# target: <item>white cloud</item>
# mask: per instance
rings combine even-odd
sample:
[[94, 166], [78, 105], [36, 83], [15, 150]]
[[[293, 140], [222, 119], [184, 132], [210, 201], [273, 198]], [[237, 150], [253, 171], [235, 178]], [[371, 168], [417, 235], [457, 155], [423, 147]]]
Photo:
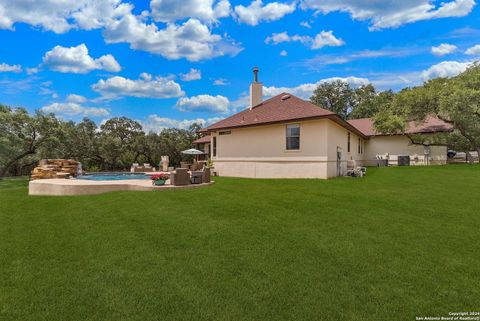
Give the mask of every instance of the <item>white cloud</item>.
[[220, 86], [224, 86], [228, 85], [228, 83], [227, 79], [223, 78], [218, 78], [213, 81], [213, 85]]
[[215, 96], [207, 95], [199, 95], [197, 96], [180, 98], [176, 104], [176, 108], [184, 112], [198, 112], [221, 113], [228, 113], [229, 101], [226, 97], [219, 95]]
[[450, 54], [454, 52], [458, 49], [458, 47], [454, 45], [443, 43], [436, 47], [433, 46], [431, 49], [432, 54], [436, 56], [444, 56]]
[[191, 68], [188, 73], [182, 73], [181, 72], [180, 77], [183, 81], [187, 81], [200, 80], [202, 76], [201, 75], [201, 71], [197, 69]]
[[345, 44], [345, 42], [341, 39], [337, 38], [333, 35], [333, 31], [321, 31], [320, 33], [316, 35], [313, 41], [312, 48], [313, 49], [318, 49], [322, 48], [326, 46], [341, 46]]
[[33, 67], [29, 68], [26, 68], [26, 71], [28, 75], [35, 74], [39, 72], [41, 70], [37, 67]]
[[377, 88], [381, 90], [392, 89], [396, 90], [401, 89], [407, 86], [413, 86], [421, 83], [421, 77], [418, 72], [397, 73], [393, 72], [385, 72], [383, 73], [370, 75], [369, 78], [372, 84]]
[[465, 53], [468, 55], [480, 55], [480, 44], [469, 48], [470, 49], [467, 49]]
[[[351, 76], [347, 77], [334, 77], [322, 79], [316, 82], [312, 83], [306, 83], [298, 85], [293, 87], [289, 87], [265, 86], [263, 89], [264, 99], [267, 99], [285, 92], [289, 93], [298, 97], [302, 99], [307, 100], [312, 96], [314, 90], [322, 83], [336, 81], [340, 80], [349, 83], [352, 87], [357, 87], [371, 83], [369, 79]], [[235, 111], [249, 106], [250, 100], [249, 102], [250, 97], [245, 91], [235, 100], [231, 102], [231, 105]]]
[[139, 79], [134, 80], [118, 76], [112, 77], [105, 80], [101, 79], [95, 84], [91, 86], [93, 90], [100, 93], [103, 97], [108, 99], [112, 98], [116, 98], [124, 96], [158, 98], [169, 98], [180, 97], [184, 95], [180, 85], [174, 81], [170, 79], [158, 76], [154, 78], [149, 74], [145, 73], [142, 73]]
[[50, 81], [45, 81], [41, 83], [40, 83], [38, 87], [39, 88], [39, 92], [37, 92], [41, 95], [47, 96], [51, 96], [54, 99], [58, 98], [58, 94], [52, 89], [51, 88], [52, 82]]
[[69, 94], [67, 97], [67, 102], [75, 103], [79, 103], [80, 104], [86, 102], [88, 99], [80, 95], [74, 94]]
[[100, 28], [113, 19], [131, 11], [133, 7], [131, 4], [122, 3], [122, 0], [77, 0], [73, 1], [51, 0], [38, 0], [33, 2], [30, 0], [0, 0], [0, 29], [8, 29], [13, 30], [16, 23], [26, 23], [50, 31], [57, 33], [64, 33], [73, 28], [78, 28], [88, 30]]
[[11, 72], [18, 73], [22, 72], [22, 66], [17, 64], [18, 65], [10, 65], [5, 63], [1, 63], [0, 66], [0, 72]]
[[457, 75], [465, 71], [471, 64], [470, 62], [446, 61], [441, 62], [441, 63], [433, 65], [429, 69], [425, 70], [421, 73], [423, 79], [428, 80], [439, 77], [452, 77]]
[[92, 58], [89, 54], [88, 49], [85, 44], [81, 44], [75, 47], [64, 47], [57, 45], [51, 50], [45, 53], [43, 60], [43, 64], [53, 70], [65, 73], [71, 72], [72, 73], [87, 73], [93, 70], [103, 70], [113, 72], [117, 72], [121, 70], [121, 67], [112, 55], [104, 55], [97, 59]]
[[265, 39], [265, 43], [270, 44], [276, 45], [280, 43], [287, 42], [299, 42], [303, 44], [307, 44], [313, 49], [320, 49], [326, 46], [341, 46], [346, 43], [341, 39], [337, 38], [333, 35], [333, 31], [322, 31], [313, 38], [309, 36], [303, 36], [297, 35], [289, 36], [287, 32], [275, 33]]
[[306, 21], [302, 21], [301, 23], [300, 21], [300, 25], [308, 29], [311, 29], [311, 27], [310, 23]]
[[340, 55], [336, 54], [318, 55], [312, 58], [307, 59], [295, 64], [314, 70], [318, 70], [327, 65], [345, 64], [354, 61], [366, 59], [371, 59], [384, 57], [395, 58], [411, 56], [423, 53], [425, 49], [419, 48], [403, 48], [389, 48], [377, 50], [364, 50]]
[[61, 115], [72, 116], [78, 116], [78, 115], [86, 117], [100, 117], [109, 115], [109, 111], [105, 108], [87, 107], [82, 106], [78, 103], [72, 102], [58, 103], [57, 102], [47, 105], [41, 108], [42, 111], [48, 113], [53, 113]]
[[249, 25], [254, 26], [263, 21], [273, 21], [278, 20], [282, 18], [286, 15], [291, 13], [295, 11], [296, 7], [295, 1], [289, 4], [276, 2], [272, 2], [265, 5], [264, 6], [262, 0], [254, 0], [247, 6], [239, 5], [235, 6], [234, 10], [238, 20], [244, 23]]
[[355, 87], [359, 87], [359, 86], [368, 84], [371, 82], [366, 78], [362, 78], [351, 76], [349, 77], [336, 77], [326, 78], [319, 81], [315, 83], [306, 83], [293, 87], [278, 87], [272, 86], [268, 87], [264, 87], [264, 94], [266, 97], [270, 97], [286, 92], [299, 97], [303, 99], [309, 99], [312, 95], [314, 90], [322, 83], [336, 81], [338, 80], [346, 82]]
[[104, 37], [107, 43], [120, 43], [124, 42], [129, 43], [132, 49], [142, 50], [161, 55], [168, 59], [174, 60], [176, 59], [185, 58], [191, 61], [197, 61], [225, 55], [235, 55], [243, 49], [240, 45], [233, 42], [228, 39], [224, 39], [219, 35], [212, 34], [209, 28], [196, 19], [190, 19], [182, 24], [178, 25], [174, 23], [167, 23], [166, 28], [160, 29], [154, 24], [147, 24], [140, 20], [140, 18], [131, 14], [127, 14], [120, 19], [110, 23], [104, 31]]
[[293, 42], [308, 43], [313, 41], [311, 37], [307, 36], [303, 36], [297, 35], [289, 36], [287, 32], [283, 32], [279, 33], [274, 33], [270, 36], [269, 36], [265, 39], [265, 43], [270, 44], [276, 45], [280, 43], [287, 42]]
[[289, 53], [285, 50], [283, 50], [280, 52], [280, 56], [287, 56], [288, 54]]
[[231, 6], [228, 0], [223, 0], [218, 1], [210, 0], [185, 0], [181, 1], [175, 0], [152, 0], [150, 3], [152, 17], [157, 21], [168, 22], [190, 18], [196, 18], [200, 20], [208, 22], [215, 21], [220, 18], [229, 16], [231, 12]]
[[476, 4], [474, 0], [451, 0], [434, 4], [434, 1], [428, 0], [406, 0], [398, 1], [392, 0], [387, 2], [383, 1], [353, 0], [346, 0], [342, 1], [334, 0], [302, 0], [301, 5], [302, 9], [312, 9], [324, 14], [336, 11], [348, 12], [354, 20], [367, 20], [371, 21], [371, 30], [387, 28], [398, 27], [405, 24], [423, 20], [451, 17], [462, 17], [468, 15]]
[[147, 132], [153, 131], [154, 132], [159, 132], [166, 128], [173, 128], [188, 129], [192, 124], [196, 123], [201, 125], [204, 127], [219, 121], [223, 118], [219, 117], [215, 117], [206, 119], [202, 118], [190, 119], [178, 120], [170, 118], [164, 117], [159, 116], [154, 114], [148, 116], [146, 120], [141, 121], [143, 129]]
[[[64, 33], [73, 28], [85, 30], [102, 29], [104, 38], [107, 43], [129, 43], [132, 49], [141, 50], [161, 55], [169, 59], [187, 58], [188, 60], [195, 61], [221, 56], [238, 54], [243, 48], [226, 34], [222, 36], [213, 34], [208, 26], [199, 21], [208, 21], [212, 25], [213, 20], [230, 15], [231, 11], [230, 3], [226, 0], [191, 0], [183, 1], [169, 0], [153, 1], [154, 16], [167, 22], [165, 27], [160, 28], [154, 23], [147, 23], [150, 12], [145, 11], [138, 15], [132, 13], [134, 6], [121, 0], [80, 0], [73, 1], [59, 0], [37, 0], [33, 6], [31, 0], [0, 0], [0, 29], [14, 29], [15, 23], [21, 22], [57, 33]], [[177, 25], [169, 20], [184, 17], [199, 16]], [[172, 8], [171, 12], [156, 10], [163, 7]], [[206, 8], [210, 5], [211, 12]], [[198, 3], [200, 6], [190, 6]], [[164, 18], [158, 16], [165, 14]]]

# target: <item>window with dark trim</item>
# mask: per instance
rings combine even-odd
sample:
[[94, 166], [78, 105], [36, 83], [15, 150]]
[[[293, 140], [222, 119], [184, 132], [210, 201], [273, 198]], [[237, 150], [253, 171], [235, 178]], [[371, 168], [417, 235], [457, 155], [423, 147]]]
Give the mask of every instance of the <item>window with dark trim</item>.
[[213, 138], [212, 145], [213, 157], [216, 157], [217, 153], [217, 138], [215, 135]]
[[230, 135], [231, 133], [231, 131], [221, 131], [220, 130], [219, 135]]
[[358, 154], [361, 154], [361, 138], [358, 138]]
[[350, 152], [351, 148], [350, 149], [351, 145], [351, 136], [350, 132], [348, 132], [347, 145], [347, 152]]
[[300, 148], [300, 125], [298, 124], [290, 124], [286, 126], [286, 149], [289, 150], [299, 150]]

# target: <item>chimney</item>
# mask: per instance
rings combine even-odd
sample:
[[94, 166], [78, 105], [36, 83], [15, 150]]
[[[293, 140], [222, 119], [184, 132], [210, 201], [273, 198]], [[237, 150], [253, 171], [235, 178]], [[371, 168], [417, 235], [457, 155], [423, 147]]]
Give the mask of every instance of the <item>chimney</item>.
[[258, 82], [258, 71], [259, 71], [258, 67], [254, 67], [253, 71], [254, 75], [254, 81], [251, 83], [250, 88], [250, 109], [259, 104], [262, 103], [263, 99], [263, 87], [262, 83]]

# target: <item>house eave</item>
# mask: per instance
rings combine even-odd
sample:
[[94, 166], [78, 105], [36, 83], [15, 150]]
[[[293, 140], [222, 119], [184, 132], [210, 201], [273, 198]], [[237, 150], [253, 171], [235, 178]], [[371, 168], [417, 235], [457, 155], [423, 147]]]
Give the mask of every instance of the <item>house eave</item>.
[[293, 118], [282, 120], [268, 122], [264, 122], [256, 124], [250, 124], [242, 125], [242, 124], [234, 126], [229, 126], [213, 128], [209, 129], [208, 127], [203, 129], [199, 130], [200, 133], [209, 133], [216, 132], [222, 130], [229, 130], [233, 129], [254, 127], [270, 125], [277, 124], [287, 123], [299, 121], [305, 121], [323, 119], [329, 119], [335, 122], [341, 126], [353, 132], [364, 139], [368, 139], [368, 137], [362, 133], [357, 129], [344, 120], [339, 116], [335, 114], [328, 115], [324, 115], [309, 117], [305, 117]]

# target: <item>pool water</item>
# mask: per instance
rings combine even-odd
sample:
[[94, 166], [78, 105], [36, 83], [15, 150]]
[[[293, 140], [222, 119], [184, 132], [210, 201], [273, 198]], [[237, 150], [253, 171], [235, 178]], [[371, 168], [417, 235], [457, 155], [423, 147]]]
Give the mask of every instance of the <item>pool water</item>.
[[98, 181], [103, 180], [120, 180], [141, 179], [149, 179], [151, 178], [147, 175], [143, 173], [119, 173], [112, 172], [108, 173], [95, 173], [78, 176], [77, 179], [94, 180]]

